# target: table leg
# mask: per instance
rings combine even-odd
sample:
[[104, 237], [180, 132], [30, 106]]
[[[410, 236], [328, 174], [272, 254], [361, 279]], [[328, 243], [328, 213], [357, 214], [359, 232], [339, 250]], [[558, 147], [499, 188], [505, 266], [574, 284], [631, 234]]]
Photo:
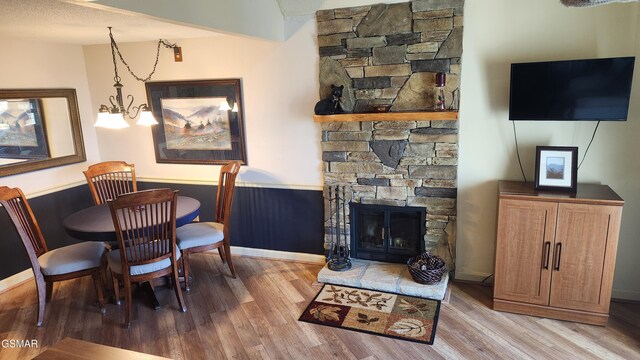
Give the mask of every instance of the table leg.
[[147, 281], [142, 283], [141, 286], [142, 289], [147, 295], [148, 296], [152, 306], [155, 310], [159, 310], [160, 308], [160, 304], [158, 300], [154, 291], [153, 284], [152, 286], [151, 282]]

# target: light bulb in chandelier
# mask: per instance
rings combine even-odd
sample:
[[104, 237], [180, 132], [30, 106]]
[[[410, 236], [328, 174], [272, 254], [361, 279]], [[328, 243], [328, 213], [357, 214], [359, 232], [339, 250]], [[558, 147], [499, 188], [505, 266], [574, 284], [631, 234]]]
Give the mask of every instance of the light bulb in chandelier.
[[109, 108], [104, 105], [102, 105], [99, 111], [96, 123], [94, 125], [95, 127], [99, 127], [111, 129], [118, 129], [125, 128], [130, 126], [125, 120], [121, 113], [117, 112], [111, 112]]
[[158, 123], [157, 121], [150, 110], [146, 104], [142, 104], [140, 108], [140, 114], [138, 122], [135, 124], [146, 126], [157, 125]]

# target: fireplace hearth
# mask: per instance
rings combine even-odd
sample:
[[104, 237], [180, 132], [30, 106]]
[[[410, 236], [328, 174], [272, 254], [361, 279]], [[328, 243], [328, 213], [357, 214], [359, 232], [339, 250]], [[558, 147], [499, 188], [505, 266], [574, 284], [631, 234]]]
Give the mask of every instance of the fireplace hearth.
[[410, 258], [424, 252], [424, 242], [426, 210], [420, 207], [405, 207], [352, 203], [350, 211], [351, 217], [351, 257], [362, 259], [398, 263], [405, 263]]

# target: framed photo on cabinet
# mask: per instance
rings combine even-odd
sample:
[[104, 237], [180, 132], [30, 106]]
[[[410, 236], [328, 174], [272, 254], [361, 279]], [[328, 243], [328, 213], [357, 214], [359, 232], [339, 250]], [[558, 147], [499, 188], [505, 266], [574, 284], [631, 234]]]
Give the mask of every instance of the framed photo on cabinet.
[[240, 79], [221, 79], [217, 80], [169, 81], [146, 83], [147, 98], [154, 116], [159, 123], [152, 128], [157, 163], [212, 164], [222, 165], [238, 159], [245, 166], [247, 162], [241, 87]]
[[577, 167], [578, 147], [543, 146], [536, 146], [535, 176], [535, 190], [546, 190], [555, 191], [559, 190], [571, 192], [576, 192], [577, 188]]

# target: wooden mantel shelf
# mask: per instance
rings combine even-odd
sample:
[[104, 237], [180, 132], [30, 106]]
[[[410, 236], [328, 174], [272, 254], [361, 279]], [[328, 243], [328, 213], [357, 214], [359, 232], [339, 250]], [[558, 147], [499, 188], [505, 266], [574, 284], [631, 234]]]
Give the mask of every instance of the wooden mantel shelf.
[[429, 112], [397, 112], [375, 113], [354, 113], [330, 115], [314, 115], [314, 122], [353, 122], [376, 121], [420, 121], [443, 120], [458, 120], [458, 111], [443, 111], [439, 112], [433, 111]]

